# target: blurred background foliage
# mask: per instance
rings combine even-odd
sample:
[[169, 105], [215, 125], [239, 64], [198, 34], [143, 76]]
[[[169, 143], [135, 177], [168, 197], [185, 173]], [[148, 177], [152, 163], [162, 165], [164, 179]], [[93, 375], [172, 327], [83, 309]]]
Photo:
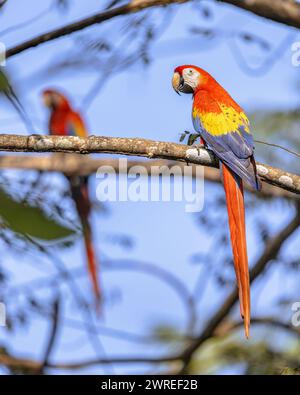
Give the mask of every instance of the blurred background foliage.
[[[147, 227], [147, 217], [154, 215], [150, 208], [127, 208], [127, 217], [114, 220], [113, 213], [117, 206], [99, 204], [93, 195], [94, 228], [101, 228], [101, 239], [97, 238], [105, 281], [105, 321], [99, 324], [92, 304], [81, 252], [81, 230], [65, 177], [60, 174], [43, 174], [32, 171], [2, 170], [0, 176], [0, 235], [1, 239], [0, 298], [7, 306], [7, 326], [0, 331], [0, 362], [3, 374], [34, 373], [36, 368], [17, 358], [21, 354], [43, 363], [43, 350], [49, 334], [47, 328], [54, 316], [55, 297], [59, 294], [65, 303], [61, 334], [64, 341], [71, 339], [67, 345], [55, 348], [53, 361], [70, 359], [75, 362], [90, 355], [109, 358], [110, 352], [127, 355], [171, 355], [184, 351], [213, 319], [235, 283], [227, 227], [224, 193], [219, 183], [207, 181], [204, 211], [194, 217], [194, 228], [184, 229], [175, 209], [167, 219], [159, 218], [158, 227]], [[136, 106], [137, 87], [143, 83], [141, 76], [157, 81], [158, 107], [167, 105], [156, 63], [162, 58], [173, 64], [174, 60], [193, 58], [200, 52], [203, 62], [218, 64], [217, 54], [203, 58], [202, 51], [220, 48], [226, 81], [232, 74], [232, 56], [235, 66], [249, 78], [270, 78], [268, 98], [272, 99], [272, 83], [278, 76], [278, 69], [289, 75], [289, 68], [277, 63], [296, 36], [293, 29], [284, 26], [281, 40], [272, 39], [273, 22], [264, 21], [236, 9], [226, 8], [208, 1], [195, 1], [190, 4], [151, 9], [84, 30], [53, 43], [44, 60], [37, 47], [33, 61], [27, 53], [8, 60], [8, 66], [0, 69], [1, 106], [6, 109], [1, 115], [2, 129], [22, 133], [45, 132], [46, 123], [35, 99], [44, 86], [54, 83], [70, 91], [74, 85], [77, 106], [98, 125], [97, 112], [114, 105], [107, 88], [117, 97], [119, 86], [128, 93], [128, 103], [124, 111], [120, 109], [121, 99], [115, 104], [125, 128], [114, 132], [131, 138], [125, 129], [132, 129], [131, 119], [136, 120], [137, 130], [146, 124], [148, 132], [153, 126], [151, 115], [146, 120], [131, 116], [131, 107]], [[236, 306], [187, 359], [156, 363], [133, 363], [131, 369], [117, 363], [114, 372], [122, 372], [210, 374], [226, 373], [249, 374], [299, 374], [299, 331], [290, 324], [292, 303], [299, 298], [299, 230], [276, 239], [299, 210], [298, 196], [260, 196], [247, 193], [246, 202], [252, 267], [258, 264], [271, 247], [277, 251], [260, 274], [253, 287], [253, 311], [252, 340], [245, 343]], [[28, 19], [12, 20], [10, 16], [18, 6], [12, 1], [0, 1], [1, 40], [11, 35], [10, 45], [41, 32], [45, 26], [56, 26], [90, 13], [112, 8], [125, 3], [117, 0], [100, 5], [87, 2], [86, 9], [76, 1], [64, 0], [48, 1], [46, 7], [37, 13], [34, 1], [30, 1]], [[249, 115], [258, 140], [278, 144], [300, 154], [299, 126], [300, 110], [298, 100], [290, 99], [290, 105], [251, 105]], [[299, 174], [299, 157], [281, 149], [256, 143], [258, 160]], [[167, 122], [176, 131], [166, 137], [173, 141], [183, 131], [177, 120], [159, 115], [158, 123], [164, 128]], [[165, 284], [178, 295], [180, 301], [160, 290]], [[176, 263], [177, 249], [185, 251], [186, 261]], [[145, 92], [139, 111], [150, 112]], [[174, 311], [174, 316], [156, 312], [170, 299], [165, 311]], [[148, 249], [135, 246], [138, 237], [148, 242]], [[240, 17], [248, 21], [242, 29], [235, 23]], [[130, 84], [124, 83], [117, 77], [128, 73]], [[145, 224], [141, 230], [135, 226], [135, 216]], [[293, 87], [299, 97], [299, 83], [295, 77]], [[162, 262], [149, 263], [154, 258], [157, 250]], [[97, 363], [95, 368], [81, 372], [103, 372]], [[180, 237], [172, 233], [178, 226], [183, 228]], [[28, 350], [36, 347], [37, 337], [40, 350], [34, 353]], [[110, 124], [107, 120], [99, 132], [105, 131]], [[55, 368], [48, 369], [44, 366], [46, 373], [58, 372]], [[83, 350], [74, 351], [79, 344], [87, 347]], [[251, 89], [251, 79], [242, 91]], [[154, 235], [162, 235], [159, 246]], [[170, 224], [165, 231], [162, 221]], [[42, 319], [47, 322], [40, 331]], [[172, 249], [174, 256], [165, 252]], [[32, 327], [38, 328], [39, 336]], [[141, 317], [139, 324], [134, 320]]]

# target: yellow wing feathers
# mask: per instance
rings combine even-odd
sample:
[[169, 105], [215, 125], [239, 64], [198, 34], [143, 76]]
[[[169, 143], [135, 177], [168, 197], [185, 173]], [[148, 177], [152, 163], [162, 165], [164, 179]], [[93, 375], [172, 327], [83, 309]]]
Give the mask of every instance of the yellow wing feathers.
[[239, 129], [242, 125], [245, 132], [250, 133], [248, 117], [243, 113], [236, 110], [232, 107], [228, 107], [223, 104], [219, 104], [220, 112], [210, 112], [202, 111], [194, 106], [193, 113], [193, 118], [199, 118], [202, 126], [206, 131], [215, 136], [218, 136], [234, 132], [239, 132]]

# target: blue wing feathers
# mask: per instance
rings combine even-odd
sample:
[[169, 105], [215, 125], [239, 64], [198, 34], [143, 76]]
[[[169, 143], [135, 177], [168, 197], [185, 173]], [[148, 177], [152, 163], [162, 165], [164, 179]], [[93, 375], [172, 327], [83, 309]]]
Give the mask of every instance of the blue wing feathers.
[[251, 158], [253, 156], [254, 148], [254, 143], [252, 135], [246, 131], [243, 125], [240, 126], [238, 132], [227, 133], [223, 135], [215, 136], [211, 134], [202, 127], [201, 122], [198, 117], [193, 120], [194, 126], [208, 146], [216, 155], [220, 160], [226, 164], [240, 177], [258, 191], [261, 188]]

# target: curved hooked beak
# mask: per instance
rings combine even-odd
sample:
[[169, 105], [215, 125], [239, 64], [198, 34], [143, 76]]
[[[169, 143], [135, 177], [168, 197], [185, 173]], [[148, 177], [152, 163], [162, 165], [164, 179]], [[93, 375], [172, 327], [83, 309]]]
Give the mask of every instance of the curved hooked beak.
[[176, 93], [180, 95], [180, 92], [185, 93], [192, 93], [194, 92], [192, 87], [188, 84], [187, 84], [182, 76], [182, 75], [177, 72], [175, 72], [172, 79], [172, 86]]
[[51, 107], [52, 101], [50, 96], [48, 95], [44, 95], [46, 94], [42, 93], [42, 100], [43, 104], [47, 107]]
[[172, 83], [173, 89], [174, 89], [176, 93], [180, 95], [180, 91], [183, 89], [184, 85], [185, 82], [183, 77], [177, 72], [175, 72], [172, 79]]

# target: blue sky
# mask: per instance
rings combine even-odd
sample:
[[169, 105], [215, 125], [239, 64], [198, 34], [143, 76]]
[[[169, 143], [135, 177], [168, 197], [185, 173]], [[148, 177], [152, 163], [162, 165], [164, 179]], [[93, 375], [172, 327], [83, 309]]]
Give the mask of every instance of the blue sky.
[[[300, 70], [292, 66], [290, 44], [281, 53], [267, 73], [260, 75], [249, 75], [240, 67], [229, 43], [235, 40], [247, 62], [253, 65], [258, 65], [267, 54], [253, 46], [244, 44], [235, 39], [217, 38], [206, 42], [188, 31], [193, 26], [212, 27], [219, 30], [223, 36], [236, 35], [241, 31], [254, 32], [269, 42], [272, 48], [278, 48], [284, 40], [300, 40], [300, 36], [296, 31], [237, 10], [233, 7], [209, 4], [215, 15], [211, 21], [202, 22], [197, 11], [190, 5], [183, 5], [174, 17], [171, 24], [151, 49], [151, 65], [147, 69], [137, 65], [108, 80], [85, 114], [91, 133], [112, 136], [141, 137], [170, 141], [178, 141], [179, 135], [183, 130], [192, 130], [190, 97], [174, 95], [170, 82], [174, 67], [181, 64], [197, 64], [212, 73], [216, 79], [224, 85], [248, 113], [257, 109], [294, 108], [299, 104], [299, 93], [294, 86]], [[191, 291], [201, 273], [201, 267], [189, 263], [192, 255], [210, 246], [215, 237], [198, 226], [196, 216], [185, 212], [183, 203], [139, 203], [124, 202], [108, 204], [109, 214], [105, 216], [95, 212], [93, 218], [96, 245], [100, 255], [118, 260], [151, 262], [175, 274]], [[118, 303], [108, 303], [104, 310], [105, 319], [100, 325], [145, 334], [154, 324], [162, 322], [175, 325], [182, 331], [186, 323], [185, 310], [174, 291], [158, 280], [145, 275], [126, 271], [115, 271], [105, 270], [102, 276], [105, 294], [111, 299], [116, 293], [117, 301], [121, 290], [122, 298]], [[53, 86], [59, 87], [69, 94], [74, 104], [79, 107], [89, 87], [98, 76], [97, 70], [61, 76], [56, 76], [34, 82], [34, 75], [52, 60], [74, 47], [74, 36], [50, 42], [8, 60], [7, 68], [16, 84], [27, 110], [34, 121], [37, 132], [46, 132], [47, 115], [41, 104], [40, 93], [44, 87]], [[54, 10], [30, 26], [0, 38], [9, 47], [37, 34], [94, 13], [98, 8], [98, 1], [81, 2], [74, 0], [69, 11], [60, 13]], [[0, 330], [0, 339], [4, 339], [16, 353], [30, 357], [39, 358], [45, 335], [48, 321], [36, 317], [28, 328], [8, 336], [5, 331]], [[53, 357], [56, 361], [80, 360], [91, 355], [90, 345], [82, 333], [66, 326], [61, 334], [57, 353]], [[15, 0], [11, 0], [1, 15], [1, 30], [26, 20], [47, 8], [48, 1], [28, 0], [20, 13], [20, 3]], [[263, 303], [253, 303], [253, 311], [272, 311], [273, 296], [283, 287], [287, 291], [296, 286], [296, 278], [283, 280], [279, 269], [271, 269], [263, 294]], [[25, 257], [21, 260], [12, 255], [5, 258], [5, 265], [15, 276], [15, 285], [44, 275], [29, 265], [27, 261], [41, 259], [48, 271], [55, 272], [52, 266], [39, 256]], [[108, 355], [146, 354], [151, 355], [160, 352], [159, 348], [143, 345], [138, 348], [129, 342], [100, 337]], [[0, 125], [0, 133], [25, 133], [24, 127], [9, 107], [0, 106], [0, 118], [5, 119]], [[265, 203], [261, 208], [261, 215], [273, 216], [272, 224], [274, 232], [291, 217], [291, 209], [272, 204], [271, 209]], [[199, 306], [199, 314], [211, 313], [224, 296], [224, 291], [218, 292], [209, 283]], [[68, 267], [84, 265], [84, 255], [81, 243], [77, 243], [75, 247], [59, 254]], [[126, 250], [107, 242], [107, 236], [114, 233], [129, 234], [135, 242], [132, 250]], [[252, 230], [253, 219], [248, 217], [249, 239], [249, 254], [251, 263], [259, 254], [261, 246], [257, 246]], [[89, 29], [96, 35], [102, 33], [108, 34], [121, 25], [121, 18]], [[210, 211], [209, 201], [219, 194], [219, 186], [206, 185], [205, 191], [207, 199], [204, 209]], [[63, 306], [67, 317], [71, 315], [72, 296], [67, 291]], [[91, 292], [86, 277], [79, 284], [86, 296]], [[95, 197], [96, 181], [94, 177], [91, 183], [91, 194]], [[116, 367], [116, 372], [129, 372], [130, 367]], [[297, 241], [295, 236], [288, 247], [291, 253]], [[254, 296], [257, 289], [263, 286], [259, 282], [253, 286]], [[94, 373], [101, 372], [100, 367], [87, 370]]]

